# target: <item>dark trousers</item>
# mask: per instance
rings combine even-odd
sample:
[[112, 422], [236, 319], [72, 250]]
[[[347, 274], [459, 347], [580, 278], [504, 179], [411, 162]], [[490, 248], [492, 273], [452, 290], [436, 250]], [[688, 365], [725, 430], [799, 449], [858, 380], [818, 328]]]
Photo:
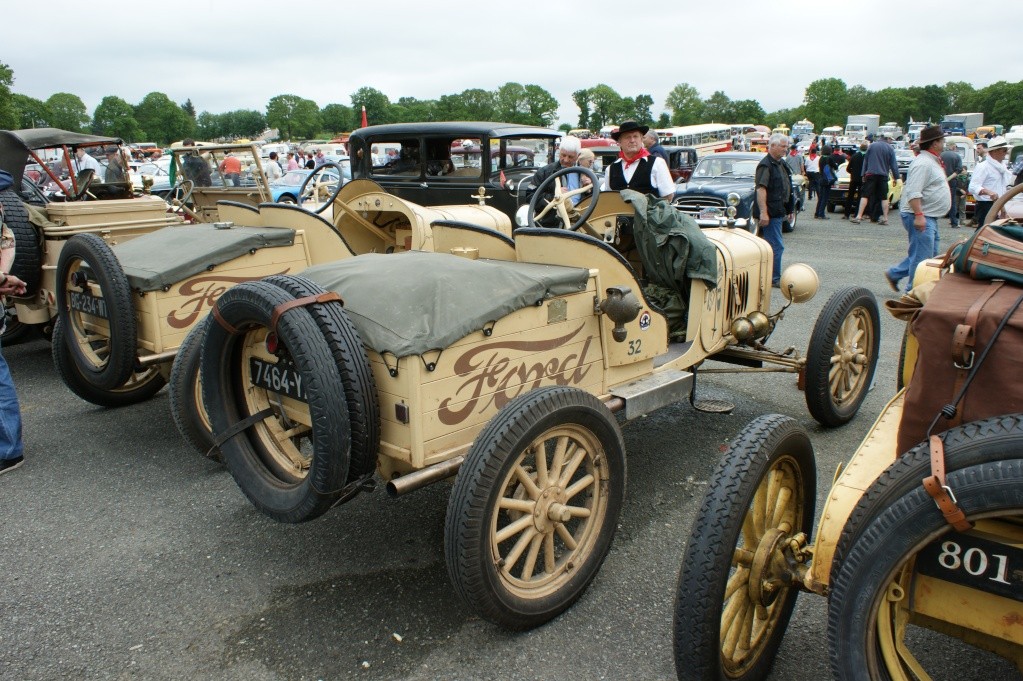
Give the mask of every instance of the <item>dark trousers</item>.
[[990, 210], [993, 204], [993, 201], [975, 201], [975, 223], [977, 227], [983, 226]]
[[853, 216], [854, 218], [857, 215], [862, 184], [862, 180], [851, 180], [848, 189], [845, 203], [844, 212], [845, 217]]
[[815, 212], [815, 217], [822, 218], [826, 217], [825, 212], [827, 207], [831, 186], [822, 176], [817, 188], [818, 192], [818, 199]]
[[808, 186], [808, 198], [812, 199], [814, 195], [818, 190], [820, 172], [807, 172]]

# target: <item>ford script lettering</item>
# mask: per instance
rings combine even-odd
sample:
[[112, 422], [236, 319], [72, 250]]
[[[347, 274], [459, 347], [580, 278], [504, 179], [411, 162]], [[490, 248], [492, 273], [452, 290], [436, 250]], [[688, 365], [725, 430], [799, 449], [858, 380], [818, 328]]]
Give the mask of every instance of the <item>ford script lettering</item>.
[[108, 319], [107, 307], [104, 299], [84, 292], [69, 291], [69, 302], [72, 309], [85, 314]]
[[254, 277], [242, 277], [214, 276], [191, 279], [187, 281], [179, 287], [177, 294], [184, 296], [194, 296], [187, 300], [177, 309], [171, 311], [166, 318], [169, 326], [176, 329], [182, 329], [190, 327], [227, 289], [231, 285], [260, 279], [273, 274], [285, 274], [290, 270], [286, 269], [280, 272], [267, 274]]
[[[465, 352], [455, 361], [454, 369], [457, 374], [474, 373], [456, 389], [454, 396], [443, 399], [438, 412], [439, 420], [446, 425], [458, 424], [475, 412], [484, 413], [492, 404], [499, 409], [515, 397], [538, 387], [545, 378], [559, 385], [575, 385], [581, 383], [592, 367], [584, 366], [593, 337], [588, 335], [580, 352], [552, 358], [544, 362], [533, 362], [527, 359], [517, 363], [509, 357], [510, 351], [521, 351], [532, 355], [562, 347], [582, 332], [584, 325], [562, 337], [539, 341], [499, 341], [475, 347]], [[453, 410], [449, 405], [465, 401], [465, 405]]]

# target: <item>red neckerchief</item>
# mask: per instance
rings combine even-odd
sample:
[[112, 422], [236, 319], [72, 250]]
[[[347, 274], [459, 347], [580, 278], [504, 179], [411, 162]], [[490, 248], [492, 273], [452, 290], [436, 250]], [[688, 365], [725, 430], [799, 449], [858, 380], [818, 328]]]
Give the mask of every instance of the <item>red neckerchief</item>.
[[930, 153], [937, 162], [944, 172], [945, 169], [945, 165], [939, 154], [933, 153], [929, 147], [925, 152]]
[[642, 148], [632, 159], [626, 158], [624, 151], [619, 151], [619, 157], [623, 163], [623, 168], [627, 169], [631, 164], [636, 162], [643, 158], [650, 156], [649, 152], [646, 148]]

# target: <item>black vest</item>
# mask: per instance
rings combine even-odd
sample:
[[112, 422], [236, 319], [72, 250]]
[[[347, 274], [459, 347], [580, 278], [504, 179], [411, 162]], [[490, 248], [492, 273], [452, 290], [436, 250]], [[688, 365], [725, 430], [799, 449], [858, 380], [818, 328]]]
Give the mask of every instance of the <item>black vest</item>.
[[624, 161], [614, 163], [610, 166], [608, 185], [611, 190], [619, 191], [628, 188], [646, 194], [656, 194], [651, 179], [655, 156], [648, 156], [638, 161], [638, 165], [630, 181], [626, 184], [624, 176]]
[[[766, 197], [769, 218], [785, 217], [793, 208], [791, 178], [791, 171], [786, 164], [781, 161], [776, 161], [768, 153], [757, 166], [766, 166], [769, 171], [769, 178]], [[753, 217], [759, 218], [759, 202], [754, 200], [752, 210]], [[822, 157], [822, 170], [824, 161]]]

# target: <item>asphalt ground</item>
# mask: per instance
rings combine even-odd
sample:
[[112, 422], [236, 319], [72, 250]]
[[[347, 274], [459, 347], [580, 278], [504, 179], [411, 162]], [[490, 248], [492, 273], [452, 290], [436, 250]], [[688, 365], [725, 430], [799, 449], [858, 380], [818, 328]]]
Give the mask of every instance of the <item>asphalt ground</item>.
[[[52, 366], [47, 342], [39, 340], [3, 349], [15, 377], [25, 421], [26, 464], [0, 480], [0, 673], [2, 679], [566, 679], [673, 679], [671, 621], [677, 576], [688, 534], [715, 464], [733, 437], [752, 419], [767, 412], [791, 415], [810, 432], [818, 458], [818, 513], [838, 463], [848, 459], [893, 391], [902, 323], [881, 312], [881, 354], [875, 387], [851, 425], [827, 431], [811, 420], [792, 374], [713, 375], [700, 378], [699, 396], [734, 401], [731, 415], [700, 414], [686, 403], [671, 406], [624, 426], [628, 458], [627, 497], [611, 552], [595, 581], [577, 604], [549, 624], [525, 633], [510, 633], [475, 617], [460, 603], [449, 582], [443, 556], [443, 528], [450, 483], [442, 483], [394, 500], [379, 489], [302, 526], [277, 524], [249, 505], [225, 468], [198, 455], [185, 444], [172, 423], [166, 390], [147, 403], [109, 411], [83, 402], [63, 387]], [[789, 308], [770, 345], [805, 350], [815, 319], [829, 296], [843, 286], [865, 286], [881, 301], [894, 297], [880, 272], [906, 254], [905, 231], [895, 218], [889, 226], [813, 220], [808, 209], [786, 241], [784, 263], [807, 262], [820, 273], [821, 291], [811, 302]], [[771, 679], [817, 679], [828, 676], [825, 599], [804, 593], [792, 618]], [[948, 669], [960, 680], [1014, 677], [1018, 671], [952, 644]], [[945, 221], [940, 228], [943, 248], [968, 230], [952, 231]]]

